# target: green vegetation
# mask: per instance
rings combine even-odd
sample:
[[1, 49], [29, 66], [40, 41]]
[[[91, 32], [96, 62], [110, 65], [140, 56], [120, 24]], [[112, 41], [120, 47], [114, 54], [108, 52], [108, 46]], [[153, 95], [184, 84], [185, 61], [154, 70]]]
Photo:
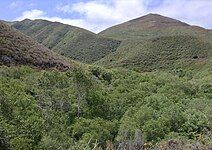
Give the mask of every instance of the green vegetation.
[[0, 22], [0, 65], [9, 65], [7, 66], [14, 65], [28, 65], [40, 68], [56, 68], [60, 70], [66, 70], [71, 67], [70, 66], [70, 62], [66, 59], [51, 51], [42, 45], [39, 44], [32, 39], [16, 30], [13, 28], [5, 24]]
[[159, 15], [155, 14], [151, 14], [135, 19], [113, 27], [109, 28], [99, 34], [103, 36], [121, 40], [123, 41], [116, 51], [111, 53], [105, 57], [94, 63], [99, 65], [111, 68], [112, 67], [122, 67], [139, 71], [151, 71], [160, 69], [165, 70], [177, 70], [181, 68], [193, 69], [202, 67], [212, 56], [212, 34], [207, 30], [203, 28], [189, 25], [176, 20]]
[[12, 26], [27, 35], [33, 38], [38, 42], [41, 43], [45, 46], [54, 51], [60, 54], [70, 58], [74, 60], [83, 61], [81, 62], [91, 63], [98, 60], [102, 58], [108, 54], [115, 51], [120, 44], [120, 40], [115, 40], [97, 35], [87, 30], [72, 26], [56, 22], [52, 22], [44, 20], [36, 20], [32, 21], [32, 20], [27, 19], [20, 22], [14, 23]]
[[[193, 27], [179, 21], [157, 15], [150, 14], [109, 29], [99, 34], [119, 40], [109, 39], [82, 29], [62, 24], [41, 20], [16, 22], [12, 24], [18, 29], [57, 52], [68, 57], [90, 63], [95, 62], [96, 65], [87, 65], [75, 62], [56, 54], [22, 33], [3, 23], [0, 23], [0, 149], [7, 150], [61, 149], [86, 150], [110, 150], [117, 149], [121, 150], [158, 149], [211, 149], [212, 143], [212, 55], [211, 31], [197, 27]], [[111, 69], [102, 68], [98, 65], [106, 66]]]
[[116, 38], [114, 39], [125, 40], [139, 39], [142, 40], [166, 36], [194, 36], [204, 38], [204, 40], [208, 40], [211, 43], [212, 35], [209, 30], [207, 30], [203, 28], [195, 26], [191, 26], [187, 24], [174, 19], [163, 16], [156, 14], [148, 14], [148, 15], [132, 20], [129, 21], [109, 28], [99, 33], [99, 35], [101, 35], [105, 37]]
[[[156, 72], [146, 73], [139, 73], [132, 71], [122, 69], [116, 70], [106, 70], [102, 68], [92, 66], [77, 68], [72, 71], [61, 72], [55, 71], [40, 71], [32, 69], [28, 67], [0, 67], [0, 134], [0, 147], [7, 149], [74, 149], [92, 149], [94, 146], [97, 149], [121, 146], [134, 143], [144, 145], [149, 147], [163, 145], [163, 141], [172, 140], [182, 140], [187, 143], [194, 143], [198, 142], [202, 146], [209, 146], [212, 141], [211, 133], [212, 125], [211, 111], [212, 103], [212, 89], [211, 88], [212, 72], [210, 64], [208, 68], [204, 68], [199, 72], [190, 72], [183, 77], [179, 77], [177, 73]], [[79, 112], [78, 106], [80, 106], [80, 115]], [[108, 78], [104, 77], [106, 73]], [[177, 142], [178, 145], [183, 143]]]
[[140, 71], [150, 71], [160, 69], [164, 69], [175, 70], [181, 68], [191, 68], [189, 69], [199, 68], [200, 66], [204, 66], [207, 61], [212, 58], [212, 45], [198, 38], [190, 36], [172, 36], [168, 37], [164, 37], [151, 39], [143, 41], [144, 40], [139, 40], [127, 41], [123, 42], [116, 52], [110, 54], [96, 63], [103, 66], [112, 67], [123, 67]]

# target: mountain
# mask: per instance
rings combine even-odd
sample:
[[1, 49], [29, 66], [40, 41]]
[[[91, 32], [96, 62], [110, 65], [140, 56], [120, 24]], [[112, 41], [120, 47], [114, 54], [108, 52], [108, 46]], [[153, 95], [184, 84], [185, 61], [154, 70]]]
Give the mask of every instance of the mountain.
[[[165, 28], [157, 26], [159, 33], [155, 36], [138, 36], [122, 39], [121, 44], [116, 51], [112, 52], [96, 63], [108, 67], [116, 67], [118, 68], [107, 69], [94, 65], [88, 65], [81, 63], [74, 64], [64, 57], [57, 54], [7, 24], [0, 23], [0, 150], [24, 150], [73, 149], [77, 150], [106, 149], [134, 150], [153, 149], [161, 150], [168, 149], [192, 149], [207, 150], [211, 149], [212, 139], [212, 73], [211, 44], [207, 31], [204, 37], [191, 34], [167, 34], [163, 35]], [[64, 35], [59, 38], [61, 29], [47, 25], [45, 21], [40, 21], [45, 24], [41, 26], [34, 25], [28, 26], [32, 34], [37, 33], [38, 27], [44, 28], [45, 25], [55, 35], [50, 37], [63, 39]], [[77, 39], [75, 44], [84, 47], [80, 40], [86, 42], [92, 33], [88, 32], [87, 36], [78, 29], [75, 34]], [[48, 39], [49, 35], [45, 28], [45, 33], [40, 38]], [[179, 22], [173, 24], [177, 24], [183, 28], [190, 26]], [[145, 31], [137, 29], [138, 34]], [[175, 31], [176, 26], [170, 27]], [[205, 29], [198, 28], [205, 33]], [[192, 32], [196, 32], [196, 26]]]
[[60, 70], [65, 70], [69, 68], [70, 66], [70, 62], [57, 54], [51, 51], [45, 47], [43, 45], [39, 44], [29, 37], [23, 34], [17, 30], [4, 23], [0, 22], [0, 64], [3, 65], [9, 65], [7, 66], [14, 65], [28, 65], [37, 67], [42, 68], [56, 68]]
[[33, 20], [25, 19], [25, 20], [18, 22], [14, 23], [12, 26], [20, 31], [36, 40], [37, 42], [41, 43], [50, 49], [60, 54], [75, 60], [77, 60], [82, 62], [91, 63], [98, 60], [102, 58], [108, 54], [115, 51], [120, 44], [120, 40], [115, 40], [97, 35], [87, 30], [80, 28], [56, 22], [52, 22], [44, 20]]
[[148, 15], [135, 19], [129, 21], [109, 28], [99, 33], [99, 35], [112, 38], [124, 40], [127, 39], [133, 39], [137, 38], [142, 39], [147, 39], [156, 37], [178, 35], [187, 35], [203, 37], [206, 39], [210, 37], [212, 40], [212, 34], [209, 35], [209, 30], [196, 26], [192, 26], [190, 25], [174, 19], [163, 16], [156, 14], [148, 14]]
[[103, 36], [121, 40], [122, 42], [118, 49], [104, 58], [95, 63], [107, 67], [122, 67], [129, 68], [141, 71], [150, 71], [154, 70], [161, 69], [189, 68], [195, 68], [196, 66], [203, 65], [208, 62], [211, 58], [212, 54], [212, 35], [210, 31], [200, 27], [195, 26], [191, 26], [187, 24], [180, 21], [159, 15], [155, 14], [150, 14], [127, 22], [107, 29], [99, 34]]
[[9, 21], [0, 20], [0, 22], [4, 23], [10, 26], [12, 26], [14, 24], [18, 22], [19, 21], [11, 21], [13, 22]]
[[197, 26], [192, 26], [186, 23], [167, 17], [156, 14], [148, 14], [148, 15], [123, 23], [107, 29], [98, 34], [98, 35], [84, 29], [56, 22], [52, 22], [44, 20], [32, 20], [26, 19], [22, 21], [13, 23], [12, 26], [46, 46], [53, 51], [70, 58], [76, 60], [86, 63], [95, 63], [95, 64], [107, 67], [120, 67], [129, 68], [141, 71], [150, 71], [160, 69], [173, 69], [181, 67], [195, 67], [199, 65], [204, 65], [211, 57], [212, 33], [211, 31]]

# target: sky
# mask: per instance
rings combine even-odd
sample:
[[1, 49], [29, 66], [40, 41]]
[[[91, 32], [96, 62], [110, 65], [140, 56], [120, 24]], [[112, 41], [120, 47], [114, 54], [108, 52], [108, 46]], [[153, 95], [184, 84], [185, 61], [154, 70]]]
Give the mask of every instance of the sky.
[[19, 21], [27, 18], [30, 19], [44, 19], [52, 21], [55, 21], [75, 26], [81, 27], [94, 32], [97, 33], [105, 29], [114, 25], [119, 24], [132, 19], [140, 17], [149, 13], [155, 13], [174, 18], [190, 24], [195, 25], [201, 26], [212, 30], [212, 0], [0, 0], [0, 20], [14, 21], [18, 20]]

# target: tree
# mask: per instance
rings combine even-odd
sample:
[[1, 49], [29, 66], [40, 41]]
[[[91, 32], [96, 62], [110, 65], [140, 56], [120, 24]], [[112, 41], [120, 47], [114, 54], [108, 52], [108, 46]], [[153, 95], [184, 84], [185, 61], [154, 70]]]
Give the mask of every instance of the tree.
[[80, 107], [81, 102], [85, 97], [85, 96], [91, 88], [92, 84], [91, 81], [86, 75], [82, 68], [78, 67], [80, 68], [76, 68], [73, 70], [74, 80], [76, 86], [77, 96], [77, 116], [80, 117], [81, 113], [81, 105]]
[[93, 118], [98, 117], [106, 119], [108, 118], [110, 112], [109, 111], [109, 107], [106, 101], [106, 97], [107, 96], [103, 95], [103, 92], [99, 90], [98, 91], [94, 90], [93, 90], [89, 92], [86, 97], [86, 101], [89, 109], [89, 117]]

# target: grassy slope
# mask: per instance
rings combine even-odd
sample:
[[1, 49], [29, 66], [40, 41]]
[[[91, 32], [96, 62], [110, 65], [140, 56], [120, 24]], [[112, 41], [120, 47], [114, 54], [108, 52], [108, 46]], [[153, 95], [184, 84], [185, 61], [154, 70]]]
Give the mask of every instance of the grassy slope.
[[110, 67], [120, 67], [133, 68], [144, 71], [151, 71], [157, 69], [174, 68], [184, 66], [184, 67], [190, 63], [197, 63], [204, 64], [212, 55], [212, 48], [211, 44], [202, 40], [202, 39], [190, 36], [171, 36], [167, 37], [164, 37], [146, 40], [139, 40], [125, 41], [118, 49], [115, 53], [110, 54], [106, 57], [99, 61], [97, 64], [104, 65]]
[[203, 37], [206, 39], [210, 38], [211, 40], [212, 38], [212, 34], [208, 32], [210, 31], [203, 28], [195, 26], [191, 26], [187, 24], [174, 19], [155, 14], [150, 14], [145, 16], [144, 16], [112, 27], [105, 30], [99, 33], [101, 35], [107, 37], [124, 40], [127, 39], [146, 39], [164, 36], [183, 35], [187, 35]]
[[102, 58], [111, 52], [115, 51], [120, 44], [120, 41], [102, 37], [102, 36], [97, 35], [89, 31], [76, 27], [55, 22], [52, 22], [44, 20], [35, 20], [33, 21], [28, 19], [14, 24], [13, 27], [14, 27], [22, 32], [27, 35], [33, 38], [47, 47], [52, 50], [72, 59], [77, 60], [84, 62], [91, 63], [98, 60]]
[[65, 59], [57, 54], [51, 51], [45, 47], [43, 45], [39, 44], [29, 37], [23, 34], [17, 30], [3, 23], [0, 23], [0, 64], [11, 65], [11, 64], [20, 65], [28, 65], [35, 66], [41, 68], [50, 68], [55, 67], [62, 70], [66, 69], [70, 67], [70, 62]]
[[142, 71], [151, 71], [157, 69], [170, 69], [182, 67], [188, 67], [192, 68], [201, 64], [202, 65], [211, 58], [212, 48], [212, 35], [210, 31], [199, 27], [191, 26], [176, 20], [158, 15], [151, 14], [146, 16], [112, 27], [100, 33], [100, 35], [113, 38], [122, 40], [122, 43], [116, 52], [110, 54], [96, 63], [103, 66], [112, 67], [120, 67], [131, 68]]

